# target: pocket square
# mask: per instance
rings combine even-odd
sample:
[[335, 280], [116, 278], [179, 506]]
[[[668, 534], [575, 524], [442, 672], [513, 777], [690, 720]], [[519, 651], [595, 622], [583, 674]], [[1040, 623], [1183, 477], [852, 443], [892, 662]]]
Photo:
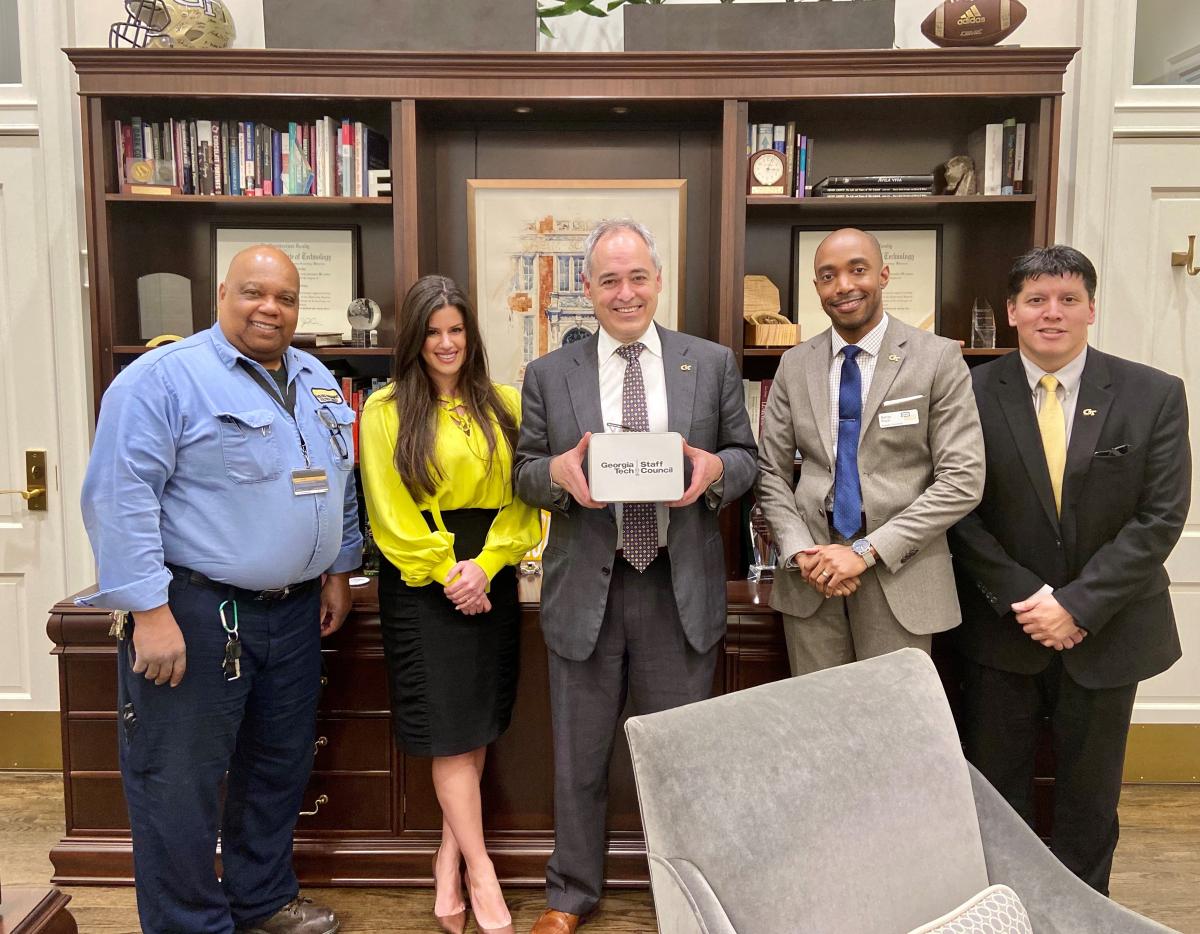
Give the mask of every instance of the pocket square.
[[1130, 452], [1131, 448], [1130, 444], [1121, 444], [1108, 449], [1095, 451], [1093, 457], [1115, 458], [1125, 456]]

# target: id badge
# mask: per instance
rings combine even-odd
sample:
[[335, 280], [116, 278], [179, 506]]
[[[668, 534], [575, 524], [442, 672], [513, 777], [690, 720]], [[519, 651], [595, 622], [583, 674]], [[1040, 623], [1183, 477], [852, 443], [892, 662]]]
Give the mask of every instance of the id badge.
[[329, 491], [329, 484], [326, 471], [322, 468], [298, 468], [291, 471], [293, 494], [299, 496], [321, 494]]

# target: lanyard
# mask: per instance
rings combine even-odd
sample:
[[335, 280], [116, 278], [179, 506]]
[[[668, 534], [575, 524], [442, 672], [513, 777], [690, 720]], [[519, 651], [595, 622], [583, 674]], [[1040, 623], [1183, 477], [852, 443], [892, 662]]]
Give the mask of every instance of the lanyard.
[[283, 408], [296, 425], [302, 453], [304, 457], [306, 467], [311, 467], [311, 462], [306, 443], [295, 416], [296, 398], [296, 380], [292, 378], [289, 382], [286, 395], [281, 396], [277, 388], [247, 361], [239, 358], [238, 362], [259, 387], [279, 405]]
[[246, 360], [239, 359], [238, 362], [253, 380], [276, 402], [284, 409], [295, 422], [296, 384], [294, 379], [289, 381], [286, 395], [281, 397], [277, 387], [270, 382]]

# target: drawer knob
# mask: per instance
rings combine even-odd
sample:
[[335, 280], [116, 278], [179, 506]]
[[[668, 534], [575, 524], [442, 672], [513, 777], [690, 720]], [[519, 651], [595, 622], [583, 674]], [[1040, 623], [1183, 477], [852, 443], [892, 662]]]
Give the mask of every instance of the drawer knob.
[[320, 686], [324, 687], [328, 686], [329, 680], [328, 676], [322, 675], [319, 680]]
[[324, 736], [319, 736], [314, 743], [314, 756], [316, 755], [320, 748], [328, 745], [328, 739]]
[[327, 795], [322, 794], [315, 800], [313, 809], [309, 811], [305, 811], [303, 810], [299, 812], [299, 816], [313, 816], [317, 814], [321, 806], [328, 803], [329, 799]]

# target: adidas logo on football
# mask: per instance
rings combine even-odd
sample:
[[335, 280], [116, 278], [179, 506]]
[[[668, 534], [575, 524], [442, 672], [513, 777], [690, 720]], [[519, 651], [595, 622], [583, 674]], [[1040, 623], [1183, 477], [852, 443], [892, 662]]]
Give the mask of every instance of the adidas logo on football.
[[957, 25], [961, 26], [980, 25], [986, 22], [986, 18], [982, 15], [977, 6], [973, 4], [970, 8], [965, 11], [957, 20]]

